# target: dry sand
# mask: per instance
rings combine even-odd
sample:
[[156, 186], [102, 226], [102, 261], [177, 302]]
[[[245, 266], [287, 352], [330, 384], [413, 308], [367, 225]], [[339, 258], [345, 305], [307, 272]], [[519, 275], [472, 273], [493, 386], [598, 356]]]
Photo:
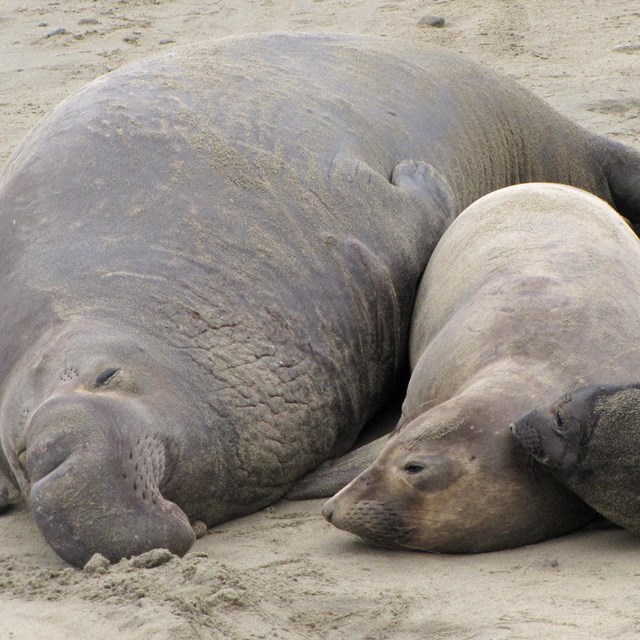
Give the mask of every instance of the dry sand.
[[[70, 569], [44, 544], [25, 509], [0, 517], [0, 639], [126, 638], [147, 639], [235, 638], [410, 639], [640, 639], [640, 538], [622, 531], [582, 531], [556, 540], [515, 550], [475, 556], [440, 556], [375, 549], [325, 523], [319, 513], [320, 501], [281, 504], [255, 515], [220, 526], [197, 542], [191, 554], [156, 568], [140, 569], [124, 561], [104, 574], [89, 574]], [[277, 30], [355, 32], [402, 38], [408, 46], [429, 41], [462, 52], [510, 75], [587, 128], [640, 148], [640, 4], [631, 0], [432, 0], [101, 0], [63, 0], [59, 1], [3, 0], [0, 4], [0, 162], [4, 160], [32, 125], [57, 102], [92, 78], [124, 63], [183, 43], [236, 33]], [[428, 13], [446, 18], [445, 28], [419, 27], [419, 20]]]

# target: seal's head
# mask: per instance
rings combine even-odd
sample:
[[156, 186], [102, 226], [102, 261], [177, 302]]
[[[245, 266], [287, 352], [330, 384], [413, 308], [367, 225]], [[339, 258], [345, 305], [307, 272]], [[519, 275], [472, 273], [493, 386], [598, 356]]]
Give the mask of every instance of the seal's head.
[[546, 465], [558, 479], [597, 511], [614, 522], [628, 529], [640, 532], [640, 385], [589, 385], [568, 393], [547, 408], [534, 410], [510, 426], [524, 454]]
[[45, 538], [62, 558], [81, 567], [95, 551], [114, 561], [160, 546], [180, 555], [187, 551], [195, 538], [185, 513], [163, 493], [170, 486], [182, 445], [172, 425], [189, 420], [181, 403], [168, 401], [176, 395], [179, 377], [170, 371], [158, 350], [150, 347], [149, 338], [136, 335], [135, 329], [123, 329], [97, 321], [85, 320], [54, 329], [37, 342], [14, 370], [5, 389], [0, 414], [3, 452]]
[[[437, 406], [398, 427], [374, 463], [324, 505], [323, 514], [333, 525], [380, 545], [449, 553], [464, 553], [497, 550], [529, 543], [566, 531], [588, 520], [590, 511], [584, 504], [560, 486], [546, 473], [528, 473], [517, 454], [508, 425], [494, 410], [503, 403], [495, 399], [461, 395]], [[542, 512], [552, 517], [540, 518]]]
[[532, 411], [511, 425], [511, 429], [517, 440], [519, 448], [524, 454], [533, 458], [558, 473], [571, 473], [575, 468], [584, 447], [584, 440], [587, 436], [587, 431], [583, 426], [588, 422], [593, 409], [594, 394], [601, 394], [607, 389], [603, 387], [584, 387], [579, 389], [567, 391], [560, 399], [548, 407]]

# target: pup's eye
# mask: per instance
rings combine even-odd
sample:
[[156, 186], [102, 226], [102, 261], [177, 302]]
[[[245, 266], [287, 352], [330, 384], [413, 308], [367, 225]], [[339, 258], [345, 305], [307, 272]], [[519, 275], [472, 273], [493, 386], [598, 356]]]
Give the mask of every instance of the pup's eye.
[[557, 428], [563, 431], [566, 427], [564, 418], [561, 412], [557, 410], [555, 417], [555, 423]]
[[116, 375], [120, 370], [119, 368], [109, 368], [101, 373], [96, 379], [95, 384], [96, 387], [104, 386], [108, 384]]

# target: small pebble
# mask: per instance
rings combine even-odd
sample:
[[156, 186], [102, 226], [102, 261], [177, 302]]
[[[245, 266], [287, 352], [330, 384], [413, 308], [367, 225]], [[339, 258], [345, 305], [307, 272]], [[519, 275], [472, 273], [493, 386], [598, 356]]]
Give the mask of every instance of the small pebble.
[[78, 24], [81, 25], [95, 25], [99, 24], [99, 20], [95, 18], [84, 18], [80, 20], [79, 20]]
[[207, 527], [205, 523], [201, 521], [195, 521], [192, 526], [197, 539], [202, 538], [207, 532]]
[[152, 550], [131, 558], [130, 565], [136, 568], [154, 568], [166, 563], [177, 557], [168, 550], [166, 549], [154, 549]]
[[432, 15], [424, 15], [418, 22], [418, 27], [424, 27], [428, 26], [433, 27], [439, 27], [437, 28], [443, 27], [445, 23], [445, 19], [443, 17]]
[[110, 561], [105, 557], [99, 553], [94, 553], [91, 557], [88, 562], [84, 565], [83, 569], [86, 573], [90, 574], [94, 574], [98, 575], [105, 574], [110, 566]]
[[44, 27], [48, 26], [48, 23], [46, 22], [41, 22], [36, 26], [40, 27]]
[[62, 35], [67, 33], [66, 29], [62, 28], [58, 28], [56, 29], [51, 31], [46, 34], [47, 38], [59, 35]]
[[174, 40], [170, 38], [166, 38], [168, 39], [163, 39], [159, 41], [159, 44], [162, 45], [170, 44], [175, 43], [175, 40]]

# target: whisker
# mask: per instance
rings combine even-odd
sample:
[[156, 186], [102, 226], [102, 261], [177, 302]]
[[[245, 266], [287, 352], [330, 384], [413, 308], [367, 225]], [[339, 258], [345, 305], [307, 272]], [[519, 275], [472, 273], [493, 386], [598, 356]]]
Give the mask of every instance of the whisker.
[[584, 380], [581, 378], [576, 378], [567, 386], [562, 397], [561, 398], [561, 402], [564, 404], [570, 402], [572, 398], [572, 396], [575, 391], [580, 385], [584, 384]]

